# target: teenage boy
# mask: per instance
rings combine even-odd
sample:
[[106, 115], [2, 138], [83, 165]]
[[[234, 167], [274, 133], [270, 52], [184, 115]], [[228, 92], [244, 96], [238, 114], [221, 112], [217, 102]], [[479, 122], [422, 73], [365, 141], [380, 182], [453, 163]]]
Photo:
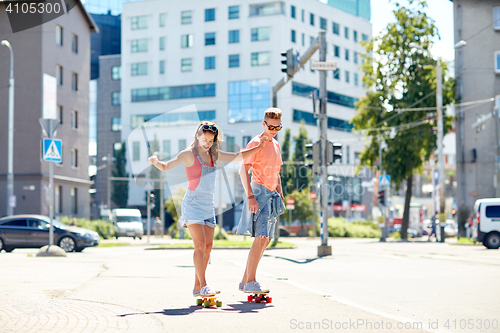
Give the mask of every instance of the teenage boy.
[[[241, 180], [247, 196], [244, 202], [242, 216], [237, 229], [238, 234], [250, 233], [255, 238], [249, 253], [243, 278], [239, 285], [239, 290], [246, 292], [269, 292], [269, 288], [264, 288], [256, 280], [257, 267], [265, 250], [273, 237], [277, 218], [284, 210], [283, 196], [280, 178], [280, 172], [282, 163], [280, 146], [275, 137], [282, 127], [281, 121], [282, 111], [276, 108], [270, 108], [265, 111], [265, 116], [262, 123], [264, 130], [261, 134], [255, 137], [248, 143], [247, 149], [258, 145], [262, 136], [267, 136], [269, 142], [259, 152], [244, 160], [240, 172]], [[250, 182], [249, 170], [252, 170], [252, 178]]]

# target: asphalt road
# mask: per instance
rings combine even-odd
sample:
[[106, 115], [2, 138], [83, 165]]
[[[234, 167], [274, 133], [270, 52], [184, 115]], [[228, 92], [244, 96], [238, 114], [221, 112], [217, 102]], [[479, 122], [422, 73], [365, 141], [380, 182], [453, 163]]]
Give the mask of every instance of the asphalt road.
[[[191, 250], [149, 250], [145, 240], [132, 242], [135, 246], [104, 248], [89, 248], [80, 253], [69, 253], [67, 258], [36, 258], [36, 249], [15, 250], [11, 253], [0, 253], [0, 332], [190, 332], [198, 329], [207, 332], [241, 332], [256, 331], [293, 332], [500, 332], [500, 250], [488, 250], [482, 246], [458, 246], [447, 243], [407, 242], [380, 242], [368, 239], [329, 239], [333, 255], [320, 258], [316, 256], [319, 239], [291, 239], [299, 247], [291, 250], [267, 250], [259, 267], [257, 279], [271, 288], [272, 304], [247, 303], [245, 294], [237, 290], [249, 250], [213, 250], [206, 277], [210, 285], [221, 290], [222, 307], [206, 309], [195, 306], [195, 299], [191, 294], [194, 278]], [[170, 239], [158, 240], [151, 237], [151, 243], [170, 243]]]

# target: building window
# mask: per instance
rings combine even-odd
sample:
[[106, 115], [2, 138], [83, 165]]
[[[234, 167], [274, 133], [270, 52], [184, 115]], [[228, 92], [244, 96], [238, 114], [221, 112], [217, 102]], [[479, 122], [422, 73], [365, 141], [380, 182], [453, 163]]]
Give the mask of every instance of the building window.
[[495, 54], [495, 73], [500, 73], [500, 51], [496, 51]]
[[165, 50], [165, 37], [160, 37], [159, 42], [159, 50], [161, 51]]
[[292, 5], [291, 6], [291, 17], [295, 19], [296, 17], [296, 7]]
[[347, 27], [346, 26], [344, 30], [345, 34], [345, 38], [348, 39], [349, 39], [349, 28]]
[[209, 57], [205, 57], [205, 70], [214, 69], [215, 69], [215, 56], [211, 56]]
[[54, 205], [56, 215], [57, 214], [61, 214], [62, 212], [62, 199], [63, 195], [62, 190], [62, 186], [60, 185], [56, 185], [54, 189], [55, 189], [55, 200]]
[[115, 132], [120, 131], [122, 130], [121, 119], [121, 117], [112, 117], [111, 120], [111, 131]]
[[57, 45], [62, 46], [63, 44], [63, 27], [59, 25], [56, 25], [56, 30], [55, 34], [56, 42]]
[[[354, 109], [355, 103], [359, 100], [356, 98], [345, 95], [339, 94], [331, 91], [327, 91], [327, 102], [343, 106]], [[301, 97], [310, 98], [311, 92], [317, 90], [317, 87], [310, 86], [292, 81], [292, 94]]]
[[166, 159], [170, 159], [171, 153], [171, 141], [169, 140], [163, 140], [163, 158]]
[[131, 17], [131, 30], [147, 29], [147, 16], [145, 15], [143, 16], [139, 16]]
[[71, 190], [71, 213], [73, 214], [77, 214], [78, 212], [78, 208], [77, 210], [78, 205], [77, 190], [77, 188], [72, 187]]
[[269, 65], [269, 52], [255, 52], [251, 54], [251, 64], [252, 66], [256, 66]]
[[251, 31], [251, 41], [264, 41], [269, 40], [270, 36], [270, 28], [268, 27], [261, 27], [259, 28], [252, 28]]
[[121, 66], [112, 66], [111, 68], [112, 80], [120, 80], [121, 78]]
[[192, 11], [182, 11], [181, 14], [181, 24], [191, 24], [192, 22]]
[[346, 146], [345, 159], [346, 164], [349, 164], [350, 162], [350, 148], [347, 144]]
[[178, 144], [179, 152], [185, 149], [186, 149], [187, 145], [186, 139], [179, 139]]
[[63, 125], [63, 107], [61, 105], [57, 105], [58, 112], [59, 124]]
[[353, 53], [353, 62], [356, 64], [358, 64], [358, 54], [355, 50]]
[[[294, 109], [293, 112], [293, 122], [299, 123], [303, 120], [307, 125], [317, 126], [318, 121], [314, 114], [310, 112], [307, 112]], [[349, 121], [331, 117], [328, 117], [327, 122], [327, 127], [333, 129], [340, 130], [338, 131], [352, 132], [353, 125], [349, 124]]]
[[137, 39], [131, 41], [131, 53], [146, 52], [147, 52], [148, 48], [148, 40], [146, 39]]
[[228, 36], [229, 43], [239, 43], [239, 30], [232, 30], [230, 31], [229, 32], [229, 38]]
[[340, 35], [340, 25], [337, 23], [336, 22], [332, 22], [332, 30], [333, 34]]
[[340, 80], [340, 69], [338, 68], [334, 70], [333, 73], [333, 78], [337, 80]]
[[359, 84], [358, 78], [358, 74], [356, 73], [353, 74], [354, 85], [358, 86]]
[[72, 148], [71, 151], [71, 165], [73, 168], [77, 168], [78, 166], [78, 150], [74, 148]]
[[345, 60], [348, 61], [349, 61], [349, 50], [347, 49], [345, 49]]
[[313, 26], [314, 26], [314, 14], [312, 13], [310, 13], [310, 25]]
[[142, 62], [140, 63], [132, 63], [131, 66], [131, 76], [135, 76], [146, 75], [148, 74], [148, 63], [146, 62]]
[[257, 16], [281, 15], [284, 15], [285, 11], [284, 4], [283, 2], [273, 2], [271, 3], [255, 5], [250, 5], [250, 9], [249, 14], [250, 17]]
[[228, 9], [228, 19], [238, 19], [239, 17], [239, 6], [229, 6]]
[[131, 91], [131, 102], [155, 101], [158, 100], [167, 100], [191, 98], [210, 97], [215, 97], [215, 83], [210, 83], [208, 84], [188, 85], [184, 86], [160, 87], [133, 89]]
[[350, 82], [350, 75], [349, 71], [345, 71], [345, 82], [348, 83]]
[[294, 43], [296, 43], [296, 32], [295, 30], [291, 30], [291, 41]]
[[215, 21], [215, 9], [213, 8], [209, 9], [205, 9], [205, 21]]
[[164, 60], [160, 60], [159, 65], [159, 74], [164, 74], [165, 72], [165, 62]]
[[117, 142], [113, 144], [113, 156], [115, 159], [118, 153], [122, 148], [122, 143], [118, 142]]
[[166, 13], [160, 13], [159, 16], [159, 27], [164, 27], [166, 23]]
[[56, 80], [58, 85], [63, 85], [63, 67], [59, 65], [56, 65]]
[[78, 36], [74, 34], [72, 36], [72, 52], [76, 54], [77, 52], [78, 54]]
[[251, 140], [253, 138], [250, 136], [243, 136], [242, 141], [242, 147], [246, 147]]
[[73, 72], [72, 75], [72, 90], [74, 91], [78, 91], [78, 74]]
[[336, 45], [333, 45], [334, 49], [334, 55], [335, 57], [340, 58], [340, 47]]
[[181, 48], [188, 48], [193, 47], [193, 34], [189, 34], [185, 35], [181, 35]]
[[263, 79], [259, 80], [237, 81], [228, 82], [228, 123], [245, 122], [253, 122], [262, 121], [266, 109], [270, 107], [270, 83], [269, 79]]
[[72, 129], [77, 129], [78, 127], [78, 111], [74, 110], [72, 110], [71, 113], [71, 125]]
[[305, 22], [305, 11], [303, 8], [301, 11], [301, 21], [304, 22]]
[[240, 66], [240, 59], [239, 54], [234, 54], [236, 55], [229, 55], [229, 68], [238, 67]]
[[314, 41], [314, 37], [310, 36], [310, 45], [312, 45]]
[[500, 7], [494, 7], [494, 29], [496, 30], [500, 29]]
[[133, 149], [132, 153], [133, 157], [133, 161], [139, 161], [140, 159], [140, 142], [136, 141], [133, 143], [132, 149]]
[[327, 28], [327, 20], [324, 18], [320, 17], [320, 29], [325, 30], [326, 32]]
[[353, 30], [353, 38], [354, 42], [358, 42], [358, 35], [356, 30]]
[[366, 42], [368, 41], [368, 35], [364, 34], [362, 34], [362, 40]]
[[226, 136], [226, 144], [227, 142], [226, 148], [228, 152], [234, 152], [236, 151], [235, 142], [235, 137], [233, 136]]
[[216, 41], [215, 32], [211, 32], [209, 33], [205, 33], [205, 45], [215, 45], [216, 43]]
[[301, 40], [302, 38], [302, 46], [305, 46], [305, 35], [303, 32], [301, 38], [302, 36]]
[[191, 72], [192, 70], [192, 58], [183, 58], [185, 59], [181, 59], [181, 72]]
[[184, 112], [177, 112], [158, 114], [150, 114], [132, 115], [130, 124], [132, 129], [142, 126], [146, 128], [170, 127], [174, 127], [192, 125], [196, 126], [202, 120], [214, 121], [216, 117], [215, 109], [210, 111]]
[[111, 97], [111, 104], [114, 105], [121, 105], [121, 91], [114, 91], [116, 92], [112, 92]]

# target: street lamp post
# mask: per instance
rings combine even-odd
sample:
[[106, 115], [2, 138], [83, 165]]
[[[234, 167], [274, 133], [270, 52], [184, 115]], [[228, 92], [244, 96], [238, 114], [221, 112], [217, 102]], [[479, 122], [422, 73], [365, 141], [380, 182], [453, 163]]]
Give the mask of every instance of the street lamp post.
[[14, 187], [13, 182], [13, 152], [14, 118], [14, 83], [13, 64], [14, 60], [13, 55], [13, 51], [10, 43], [6, 40], [2, 40], [0, 44], [5, 46], [9, 48], [10, 54], [10, 65], [9, 88], [8, 115], [8, 161], [7, 184], [7, 216], [13, 215], [13, 205], [11, 205], [11, 199], [12, 201]]

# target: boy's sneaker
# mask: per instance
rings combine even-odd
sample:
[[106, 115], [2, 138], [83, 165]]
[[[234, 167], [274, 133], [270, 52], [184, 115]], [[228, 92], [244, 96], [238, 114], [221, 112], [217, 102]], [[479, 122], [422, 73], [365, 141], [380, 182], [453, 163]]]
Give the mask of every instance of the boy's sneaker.
[[240, 290], [238, 291], [243, 291], [244, 289], [245, 282], [240, 282], [239, 285], [238, 289]]
[[256, 281], [252, 281], [245, 284], [243, 290], [245, 293], [262, 292], [268, 293], [269, 291], [269, 289], [267, 288], [261, 287], [260, 283]]
[[211, 288], [210, 286], [206, 285], [205, 287], [201, 288], [200, 292], [200, 296], [205, 297], [211, 296], [215, 296], [217, 294], [215, 289]]

